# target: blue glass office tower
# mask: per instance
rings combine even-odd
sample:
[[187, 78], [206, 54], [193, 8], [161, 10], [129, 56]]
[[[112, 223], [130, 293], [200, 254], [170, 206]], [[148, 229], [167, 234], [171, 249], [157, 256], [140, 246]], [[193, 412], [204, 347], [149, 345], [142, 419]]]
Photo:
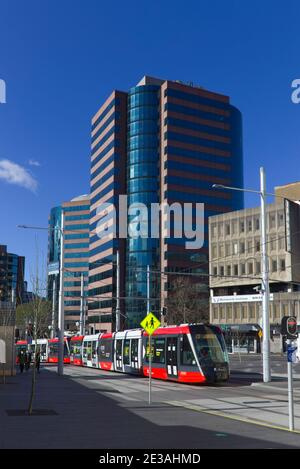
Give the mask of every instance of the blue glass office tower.
[[[159, 144], [160, 86], [154, 85], [132, 87], [128, 95], [128, 120], [127, 163], [127, 184], [128, 208], [131, 204], [144, 203], [148, 209], [148, 221], [150, 226], [151, 219], [150, 204], [159, 202]], [[140, 323], [141, 311], [145, 311], [145, 298], [147, 294], [147, 265], [151, 271], [158, 270], [159, 266], [159, 239], [152, 239], [148, 230], [148, 238], [128, 238], [126, 248], [126, 311], [128, 319], [127, 323], [128, 327], [135, 327]], [[151, 275], [150, 298], [157, 298], [159, 294], [159, 282]], [[128, 225], [134, 228], [136, 216], [128, 214]]]

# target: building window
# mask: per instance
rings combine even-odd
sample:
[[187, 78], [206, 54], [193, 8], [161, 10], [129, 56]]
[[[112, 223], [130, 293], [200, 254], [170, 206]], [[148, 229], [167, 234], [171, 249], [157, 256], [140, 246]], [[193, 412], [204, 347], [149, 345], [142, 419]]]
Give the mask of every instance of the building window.
[[227, 314], [227, 320], [230, 319], [232, 319], [232, 305], [228, 304], [226, 308], [227, 312], [226, 310]]
[[280, 259], [280, 271], [284, 271], [286, 270], [286, 266], [285, 259]]
[[235, 220], [233, 221], [232, 222], [232, 234], [236, 234], [237, 232], [237, 221]]
[[220, 320], [224, 320], [225, 318], [225, 309], [224, 305], [221, 305], [220, 308]]
[[253, 263], [252, 262], [248, 262], [248, 274], [253, 274]]
[[218, 306], [214, 305], [213, 308], [213, 318], [214, 320], [218, 320], [219, 315], [218, 314]]
[[274, 237], [270, 237], [270, 250], [272, 251], [276, 250], [276, 239]]
[[245, 225], [244, 221], [241, 221], [240, 224], [240, 233], [244, 233], [245, 231]]
[[227, 265], [227, 276], [231, 276], [231, 266], [229, 265]]
[[251, 232], [252, 230], [252, 221], [253, 220], [249, 219], [247, 221], [247, 228], [248, 232]]
[[238, 305], [234, 304], [233, 305], [233, 318], [234, 320], [238, 320], [239, 319], [238, 316]]
[[238, 265], [236, 264], [234, 264], [233, 268], [234, 272], [234, 276], [238, 276]]
[[225, 232], [227, 236], [230, 235], [230, 223], [226, 223], [225, 228]]
[[279, 250], [285, 250], [285, 237], [283, 236], [281, 237], [279, 237], [278, 240], [278, 246]]
[[220, 276], [223, 277], [224, 277], [224, 266], [221, 266], [219, 267], [220, 271]]
[[241, 275], [245, 275], [245, 263], [241, 263], [240, 266]]
[[275, 228], [276, 224], [275, 215], [276, 214], [273, 213], [269, 214], [269, 229], [271, 229]]
[[212, 224], [211, 226], [212, 236], [214, 238], [216, 238], [217, 234], [217, 229], [216, 224]]
[[212, 247], [212, 258], [215, 259], [217, 258], [217, 247], [218, 246], [214, 245]]
[[255, 317], [255, 305], [254, 303], [250, 303], [249, 306], [249, 317], [250, 319], [254, 319]]
[[260, 242], [261, 241], [257, 240], [255, 242], [255, 252], [260, 252]]
[[240, 242], [240, 254], [244, 254], [245, 252], [245, 243], [244, 242]]
[[218, 226], [218, 234], [219, 236], [223, 236], [224, 232], [223, 229], [223, 225], [221, 222]]
[[225, 253], [224, 252], [224, 245], [222, 242], [219, 246], [219, 257], [224, 257]]
[[272, 259], [271, 263], [272, 265], [272, 272], [276, 272], [277, 270], [277, 261], [276, 259]]
[[241, 315], [242, 319], [247, 319], [247, 306], [244, 304], [242, 304], [241, 307]]
[[260, 262], [257, 261], [256, 264], [256, 273], [258, 276], [261, 272], [261, 266]]
[[230, 256], [231, 254], [231, 247], [230, 243], [226, 243], [225, 250], [225, 254], [226, 256]]
[[284, 224], [284, 216], [283, 212], [279, 212], [278, 215], [278, 227], [282, 227]]
[[259, 218], [256, 218], [255, 221], [255, 228], [257, 232], [260, 228], [260, 222]]
[[213, 268], [213, 274], [216, 278], [217, 276], [217, 268], [215, 265]]
[[273, 304], [273, 312], [274, 318], [279, 318], [280, 316], [280, 309], [279, 304]]

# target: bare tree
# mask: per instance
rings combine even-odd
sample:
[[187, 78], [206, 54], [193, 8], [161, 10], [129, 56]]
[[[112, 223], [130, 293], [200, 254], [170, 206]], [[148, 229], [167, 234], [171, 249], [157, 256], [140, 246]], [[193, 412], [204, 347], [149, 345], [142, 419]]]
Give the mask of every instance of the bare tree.
[[186, 277], [177, 276], [173, 281], [170, 288], [166, 304], [167, 308], [166, 321], [168, 324], [191, 323], [207, 322], [209, 318], [209, 301], [207, 295], [203, 295], [203, 293], [199, 291], [199, 287], [196, 283], [192, 283], [191, 280]]
[[33, 361], [32, 381], [28, 409], [28, 414], [32, 416], [33, 409], [33, 405], [36, 389], [36, 356], [39, 351], [38, 348], [37, 339], [40, 338], [45, 337], [49, 330], [49, 327], [51, 323], [52, 310], [52, 306], [51, 302], [45, 299], [44, 295], [46, 291], [46, 283], [42, 275], [40, 278], [38, 266], [38, 257], [37, 255], [36, 273], [31, 276], [31, 280], [33, 291], [33, 300], [29, 303], [18, 306], [17, 311], [17, 324], [21, 327], [27, 328], [27, 333], [32, 337], [32, 342], [35, 346]]

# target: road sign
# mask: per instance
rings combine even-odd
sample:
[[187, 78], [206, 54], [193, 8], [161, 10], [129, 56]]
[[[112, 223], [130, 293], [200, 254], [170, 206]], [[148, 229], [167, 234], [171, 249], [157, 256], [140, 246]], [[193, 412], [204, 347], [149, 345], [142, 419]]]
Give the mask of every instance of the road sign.
[[154, 334], [153, 333], [160, 325], [161, 324], [159, 320], [150, 312], [143, 320], [140, 324], [145, 331], [150, 335]]
[[258, 335], [260, 339], [262, 338], [263, 334], [262, 330], [259, 330]]
[[151, 387], [152, 367], [152, 359], [151, 340], [151, 336], [154, 332], [160, 325], [161, 324], [159, 320], [150, 312], [147, 315], [140, 324], [147, 333], [148, 333], [149, 337], [148, 351], [149, 373], [149, 405], [151, 405]]
[[298, 362], [296, 352], [297, 352], [297, 348], [296, 346], [288, 345], [287, 350], [287, 358], [288, 362], [292, 363], [296, 363]]

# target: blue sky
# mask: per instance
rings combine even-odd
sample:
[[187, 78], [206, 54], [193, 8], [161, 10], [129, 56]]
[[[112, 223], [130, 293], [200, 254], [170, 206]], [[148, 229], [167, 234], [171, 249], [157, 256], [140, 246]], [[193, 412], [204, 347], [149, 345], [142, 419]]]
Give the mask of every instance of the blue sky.
[[[120, 0], [107, 2], [96, 0], [30, 0], [26, 1], [2, 0], [0, 7], [0, 79], [5, 80], [7, 88], [7, 103], [0, 105], [0, 192], [1, 208], [0, 243], [8, 245], [10, 251], [27, 256], [27, 278], [34, 269], [37, 243], [42, 256], [47, 253], [47, 233], [17, 230], [16, 224], [29, 224], [47, 226], [48, 209], [75, 196], [88, 192], [89, 170], [90, 120], [105, 98], [115, 89], [127, 90], [145, 74], [197, 83], [208, 89], [230, 95], [232, 104], [236, 105], [243, 113], [245, 187], [258, 188], [260, 165], [266, 168], [268, 189], [272, 191], [274, 186], [299, 180], [300, 128], [300, 106], [291, 102], [291, 81], [300, 77], [299, 50], [300, 43], [299, 30], [300, 5], [297, 0], [284, 2], [265, 1], [203, 0], [154, 0], [150, 1]], [[246, 196], [246, 205], [258, 205], [258, 199]], [[19, 179], [12, 183], [6, 182], [17, 175]]]

